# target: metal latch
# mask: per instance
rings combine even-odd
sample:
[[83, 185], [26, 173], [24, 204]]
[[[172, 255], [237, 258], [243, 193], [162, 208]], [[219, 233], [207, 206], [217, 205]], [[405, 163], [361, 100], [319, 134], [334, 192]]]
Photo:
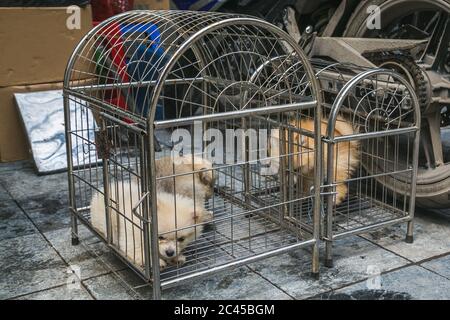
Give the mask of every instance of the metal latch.
[[108, 140], [108, 135], [106, 130], [103, 130], [99, 131], [95, 131], [95, 142], [97, 153], [98, 158], [103, 159], [109, 159], [112, 147], [112, 143], [111, 142], [109, 138]]

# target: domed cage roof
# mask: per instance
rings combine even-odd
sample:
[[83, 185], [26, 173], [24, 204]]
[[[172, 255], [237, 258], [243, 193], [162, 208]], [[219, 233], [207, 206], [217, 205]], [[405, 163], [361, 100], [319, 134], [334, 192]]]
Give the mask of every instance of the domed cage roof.
[[286, 110], [290, 107], [294, 110], [298, 110], [299, 105], [314, 106], [319, 98], [313, 70], [302, 51], [288, 34], [267, 22], [247, 16], [221, 13], [178, 11], [132, 11], [111, 18], [101, 23], [87, 34], [75, 50], [67, 66], [65, 77], [65, 94], [79, 101], [84, 101], [92, 108], [133, 125], [145, 126], [156, 121], [162, 122], [172, 119], [177, 119], [221, 112], [242, 111], [248, 109], [282, 106]]
[[[342, 138], [335, 137], [335, 127], [339, 115], [347, 115], [348, 120], [352, 125], [354, 131], [368, 136], [368, 134], [394, 134], [414, 132], [420, 127], [420, 105], [414, 89], [404, 77], [392, 70], [380, 69], [368, 69], [351, 78], [342, 88], [336, 98], [331, 109], [331, 113], [327, 128], [327, 137], [338, 140]], [[346, 136], [350, 134], [342, 134]]]

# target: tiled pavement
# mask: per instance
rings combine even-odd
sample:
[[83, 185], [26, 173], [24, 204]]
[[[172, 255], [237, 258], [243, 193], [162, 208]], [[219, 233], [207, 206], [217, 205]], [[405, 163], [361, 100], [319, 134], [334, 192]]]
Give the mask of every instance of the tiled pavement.
[[[403, 243], [404, 227], [394, 227], [364, 235], [339, 240], [335, 246], [335, 268], [329, 269], [322, 267], [320, 280], [316, 281], [310, 277], [310, 254], [306, 249], [275, 257], [198, 281], [163, 291], [163, 299], [421, 299], [450, 299], [450, 211], [440, 214], [420, 210], [417, 214], [414, 245]], [[70, 246], [69, 216], [67, 210], [67, 188], [66, 173], [37, 177], [30, 162], [18, 162], [11, 164], [0, 164], [0, 299], [141, 299], [151, 298], [151, 289], [129, 270], [99, 241], [84, 228], [80, 228], [81, 246]], [[382, 276], [372, 276], [379, 271]], [[80, 277], [81, 281], [71, 281]]]

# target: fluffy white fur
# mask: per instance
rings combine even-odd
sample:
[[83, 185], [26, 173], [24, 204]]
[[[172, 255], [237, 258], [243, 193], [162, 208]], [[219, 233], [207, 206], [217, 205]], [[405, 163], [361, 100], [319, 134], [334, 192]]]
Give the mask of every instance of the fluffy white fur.
[[159, 179], [157, 183], [157, 188], [166, 192], [179, 194], [191, 198], [195, 198], [197, 205], [203, 206], [205, 201], [212, 197], [213, 193], [214, 179], [212, 163], [208, 160], [200, 157], [189, 155], [184, 156], [170, 157], [161, 158], [155, 161], [156, 170], [156, 174]]
[[[201, 206], [195, 206], [193, 199], [182, 195], [158, 191], [157, 200], [160, 266], [164, 268], [167, 264], [181, 264], [185, 262], [185, 257], [181, 252], [192, 241], [200, 236], [203, 230], [203, 226], [192, 226], [199, 223], [206, 222], [211, 219], [211, 214]], [[120, 181], [117, 185], [111, 182], [110, 191], [111, 206], [110, 216], [113, 244], [137, 265], [142, 266], [144, 261], [142, 222], [132, 211], [138, 202], [142, 193], [136, 180]], [[96, 230], [106, 237], [106, 223], [104, 197], [102, 193], [96, 192], [93, 196], [91, 202], [91, 223]], [[172, 251], [174, 255], [169, 255]]]

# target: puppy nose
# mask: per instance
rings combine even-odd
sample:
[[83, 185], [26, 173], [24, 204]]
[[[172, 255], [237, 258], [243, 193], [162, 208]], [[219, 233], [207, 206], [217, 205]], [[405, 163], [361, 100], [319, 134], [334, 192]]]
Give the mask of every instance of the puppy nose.
[[165, 252], [168, 257], [172, 257], [175, 253], [175, 251], [170, 249], [166, 250]]

